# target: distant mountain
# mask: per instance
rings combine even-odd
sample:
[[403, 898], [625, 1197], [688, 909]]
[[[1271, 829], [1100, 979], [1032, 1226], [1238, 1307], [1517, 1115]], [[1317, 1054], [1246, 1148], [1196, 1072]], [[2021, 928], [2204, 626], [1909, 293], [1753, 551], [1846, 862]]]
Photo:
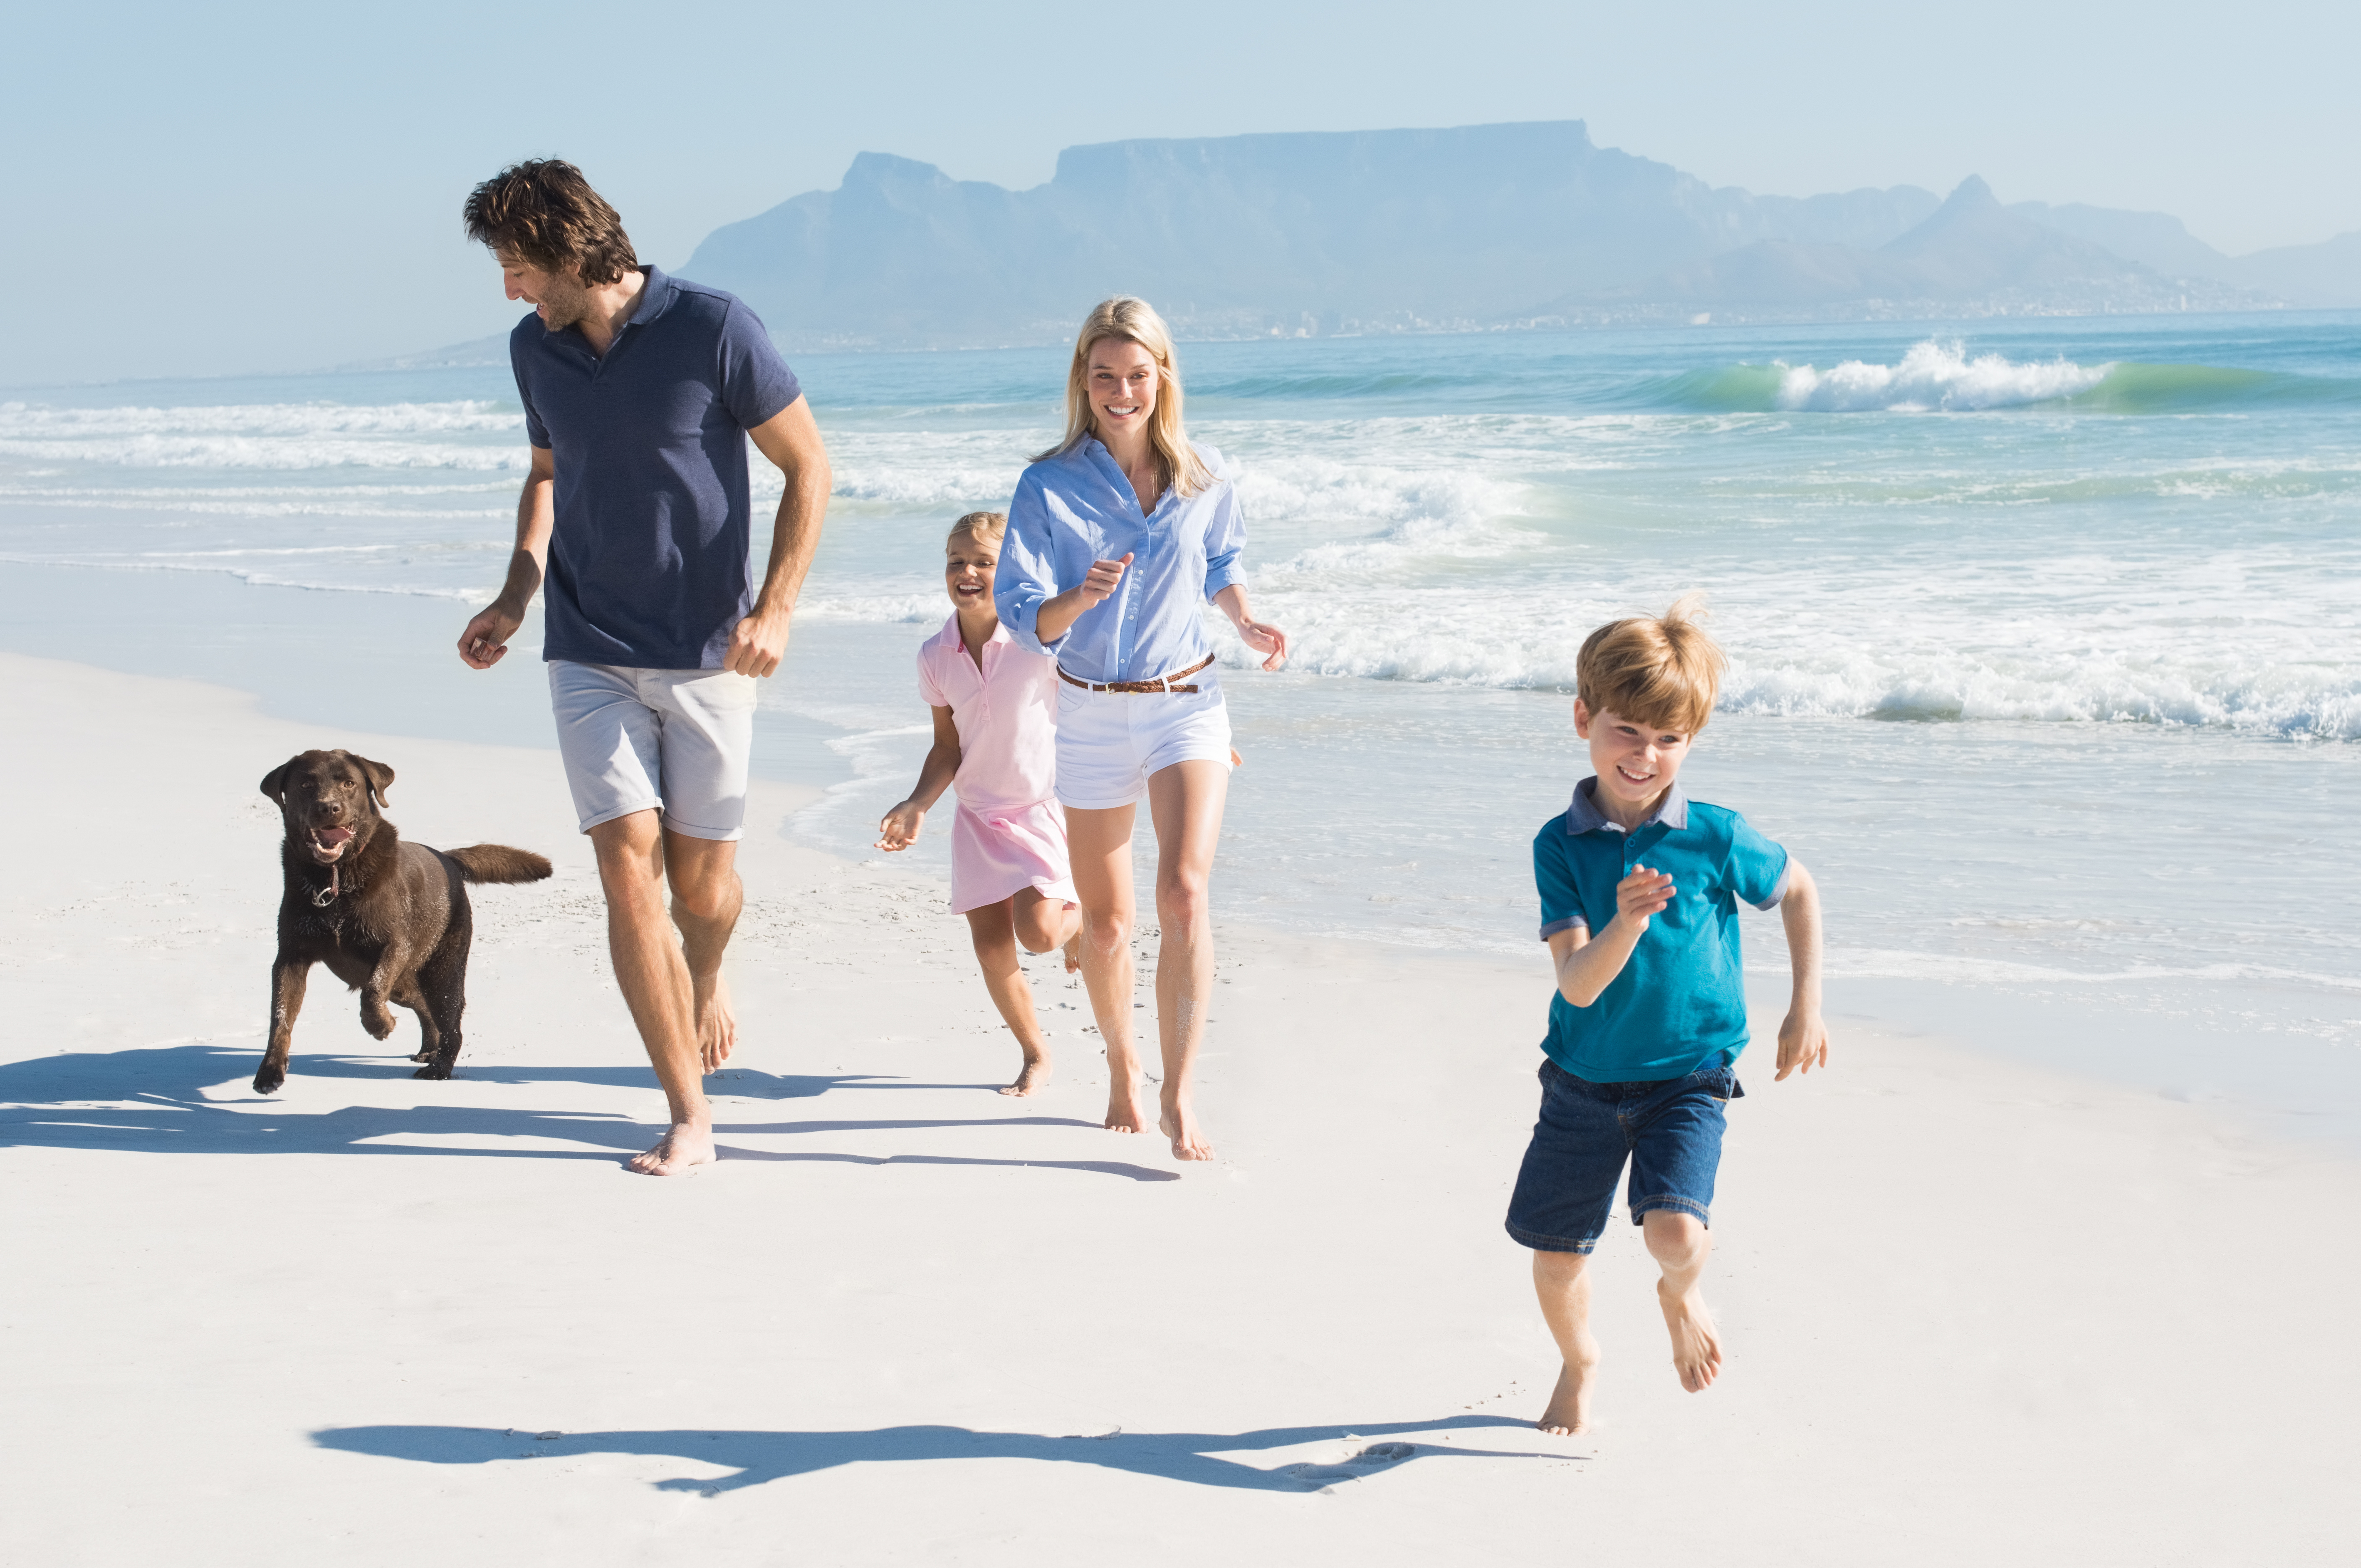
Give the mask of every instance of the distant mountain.
[[2272, 248], [2233, 259], [2236, 276], [2250, 287], [2278, 295], [2294, 303], [2318, 308], [2361, 308], [2361, 231], [2353, 231], [2316, 244]]
[[1473, 127], [1118, 142], [1066, 149], [1049, 183], [1026, 192], [950, 179], [933, 166], [871, 152], [857, 157], [838, 191], [811, 192], [708, 236], [681, 270], [748, 299], [783, 344], [811, 346], [957, 346], [1061, 340], [1091, 302], [1116, 291], [1150, 298], [1183, 334], [1201, 337], [1480, 326], [1507, 323], [1538, 300], [1615, 287], [1762, 241], [1862, 247], [1886, 244], [1931, 215], [1938, 200], [1915, 186], [1796, 199], [1712, 187], [1667, 165], [1594, 145], [1581, 121]]
[[2320, 308], [2361, 307], [2361, 230], [2312, 245], [2279, 247], [2233, 258], [2189, 235], [2180, 220], [2164, 214], [2121, 211], [2078, 204], [2051, 207], [2040, 203], [2019, 203], [2010, 209], [2037, 222], [2092, 242], [2175, 280], [2206, 280], [2232, 284], [2295, 305]]

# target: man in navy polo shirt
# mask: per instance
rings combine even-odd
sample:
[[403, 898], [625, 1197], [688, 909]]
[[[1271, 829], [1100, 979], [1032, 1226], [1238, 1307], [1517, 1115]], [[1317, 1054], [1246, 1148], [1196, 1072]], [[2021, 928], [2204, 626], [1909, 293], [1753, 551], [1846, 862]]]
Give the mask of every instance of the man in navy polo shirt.
[[[730, 1055], [737, 1027], [720, 963], [743, 900], [733, 849], [742, 831], [756, 681], [779, 668], [797, 594], [816, 548], [831, 479], [824, 445], [796, 379], [752, 312], [733, 297], [639, 265], [618, 215], [570, 163], [520, 163], [476, 188], [465, 205], [467, 233], [500, 259], [509, 297], [535, 305], [511, 335], [511, 355], [533, 452], [506, 587], [458, 640], [461, 658], [478, 670], [499, 662], [536, 590], [547, 587], [544, 649], [562, 757], [582, 830], [592, 839], [605, 893], [615, 974], [669, 1103], [670, 1129], [631, 1166], [645, 1174], [677, 1175], [715, 1157], [702, 1079]], [[785, 476], [767, 569], [758, 591], [751, 577], [749, 442]]]
[[1820, 1009], [1820, 927], [1817, 886], [1802, 867], [1732, 810], [1687, 799], [1677, 782], [1681, 765], [1713, 708], [1724, 657], [1682, 600], [1663, 617], [1621, 620], [1594, 631], [1578, 651], [1576, 721], [1595, 771], [1534, 839], [1534, 871], [1557, 981], [1543, 1051], [1541, 1111], [1511, 1197], [1506, 1229], [1532, 1253], [1535, 1290], [1564, 1361], [1555, 1389], [1537, 1425], [1554, 1434], [1586, 1431], [1599, 1349], [1588, 1328], [1588, 1256], [1608, 1225], [1620, 1176], [1630, 1164], [1626, 1208], [1661, 1271], [1657, 1292], [1683, 1387], [1699, 1392], [1715, 1379], [1722, 1359], [1718, 1332], [1700, 1291], [1727, 1102], [1741, 1094], [1733, 1066], [1749, 1041], [1737, 906], [1781, 910], [1794, 969], [1793, 1003], [1779, 1031], [1777, 1079], [1827, 1063], [1828, 1043]]

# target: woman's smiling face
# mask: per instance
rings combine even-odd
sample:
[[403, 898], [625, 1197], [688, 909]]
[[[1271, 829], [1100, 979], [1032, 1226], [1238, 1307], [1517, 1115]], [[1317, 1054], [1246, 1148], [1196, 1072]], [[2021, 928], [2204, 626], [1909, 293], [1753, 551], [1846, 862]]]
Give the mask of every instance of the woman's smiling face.
[[1148, 429], [1160, 383], [1159, 367], [1152, 355], [1141, 345], [1126, 338], [1107, 337], [1092, 345], [1087, 363], [1086, 391], [1101, 442]]

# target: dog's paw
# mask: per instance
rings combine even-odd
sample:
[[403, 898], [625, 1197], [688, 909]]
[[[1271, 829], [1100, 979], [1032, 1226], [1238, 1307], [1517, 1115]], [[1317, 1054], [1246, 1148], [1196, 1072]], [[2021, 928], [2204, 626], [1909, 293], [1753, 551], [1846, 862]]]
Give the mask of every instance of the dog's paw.
[[427, 1065], [421, 1068], [413, 1074], [413, 1079], [440, 1080], [449, 1079], [452, 1075], [454, 1063], [437, 1058], [430, 1058]]
[[390, 1012], [381, 1008], [373, 1010], [364, 1005], [360, 1018], [366, 1031], [375, 1039], [383, 1040], [390, 1036], [396, 1027], [396, 1021]]
[[407, 1058], [412, 1061], [423, 1063], [433, 1061], [435, 1053], [430, 1048], [423, 1047]]
[[281, 1087], [285, 1081], [286, 1074], [283, 1069], [267, 1064], [257, 1072], [252, 1086], [255, 1092], [262, 1094], [272, 1093]]

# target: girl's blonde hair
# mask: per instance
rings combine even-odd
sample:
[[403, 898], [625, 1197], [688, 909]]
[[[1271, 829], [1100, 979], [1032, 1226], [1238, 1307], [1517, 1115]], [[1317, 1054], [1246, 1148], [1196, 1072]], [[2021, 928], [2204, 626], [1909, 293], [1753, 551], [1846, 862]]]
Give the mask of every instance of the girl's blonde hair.
[[1088, 390], [1089, 361], [1093, 346], [1110, 338], [1128, 341], [1146, 350], [1159, 367], [1159, 385], [1149, 425], [1149, 440], [1159, 460], [1161, 479], [1186, 499], [1211, 488], [1215, 480], [1185, 435], [1182, 418], [1183, 396], [1173, 343], [1167, 323], [1150, 305], [1137, 297], [1120, 296], [1104, 301], [1089, 313], [1076, 337], [1067, 389], [1067, 432], [1059, 444], [1036, 457], [1036, 462], [1071, 451], [1094, 432]]
[[964, 535], [997, 550], [1004, 539], [1006, 524], [1005, 514], [994, 511], [973, 511], [961, 516], [951, 526], [946, 542], [947, 545]]
[[1726, 655], [1700, 623], [1705, 615], [1705, 595], [1696, 592], [1681, 596], [1663, 617], [1618, 620], [1594, 630], [1580, 646], [1576, 669], [1579, 697], [1593, 715], [1605, 710], [1642, 726], [1694, 735], [1707, 725], [1714, 707]]

